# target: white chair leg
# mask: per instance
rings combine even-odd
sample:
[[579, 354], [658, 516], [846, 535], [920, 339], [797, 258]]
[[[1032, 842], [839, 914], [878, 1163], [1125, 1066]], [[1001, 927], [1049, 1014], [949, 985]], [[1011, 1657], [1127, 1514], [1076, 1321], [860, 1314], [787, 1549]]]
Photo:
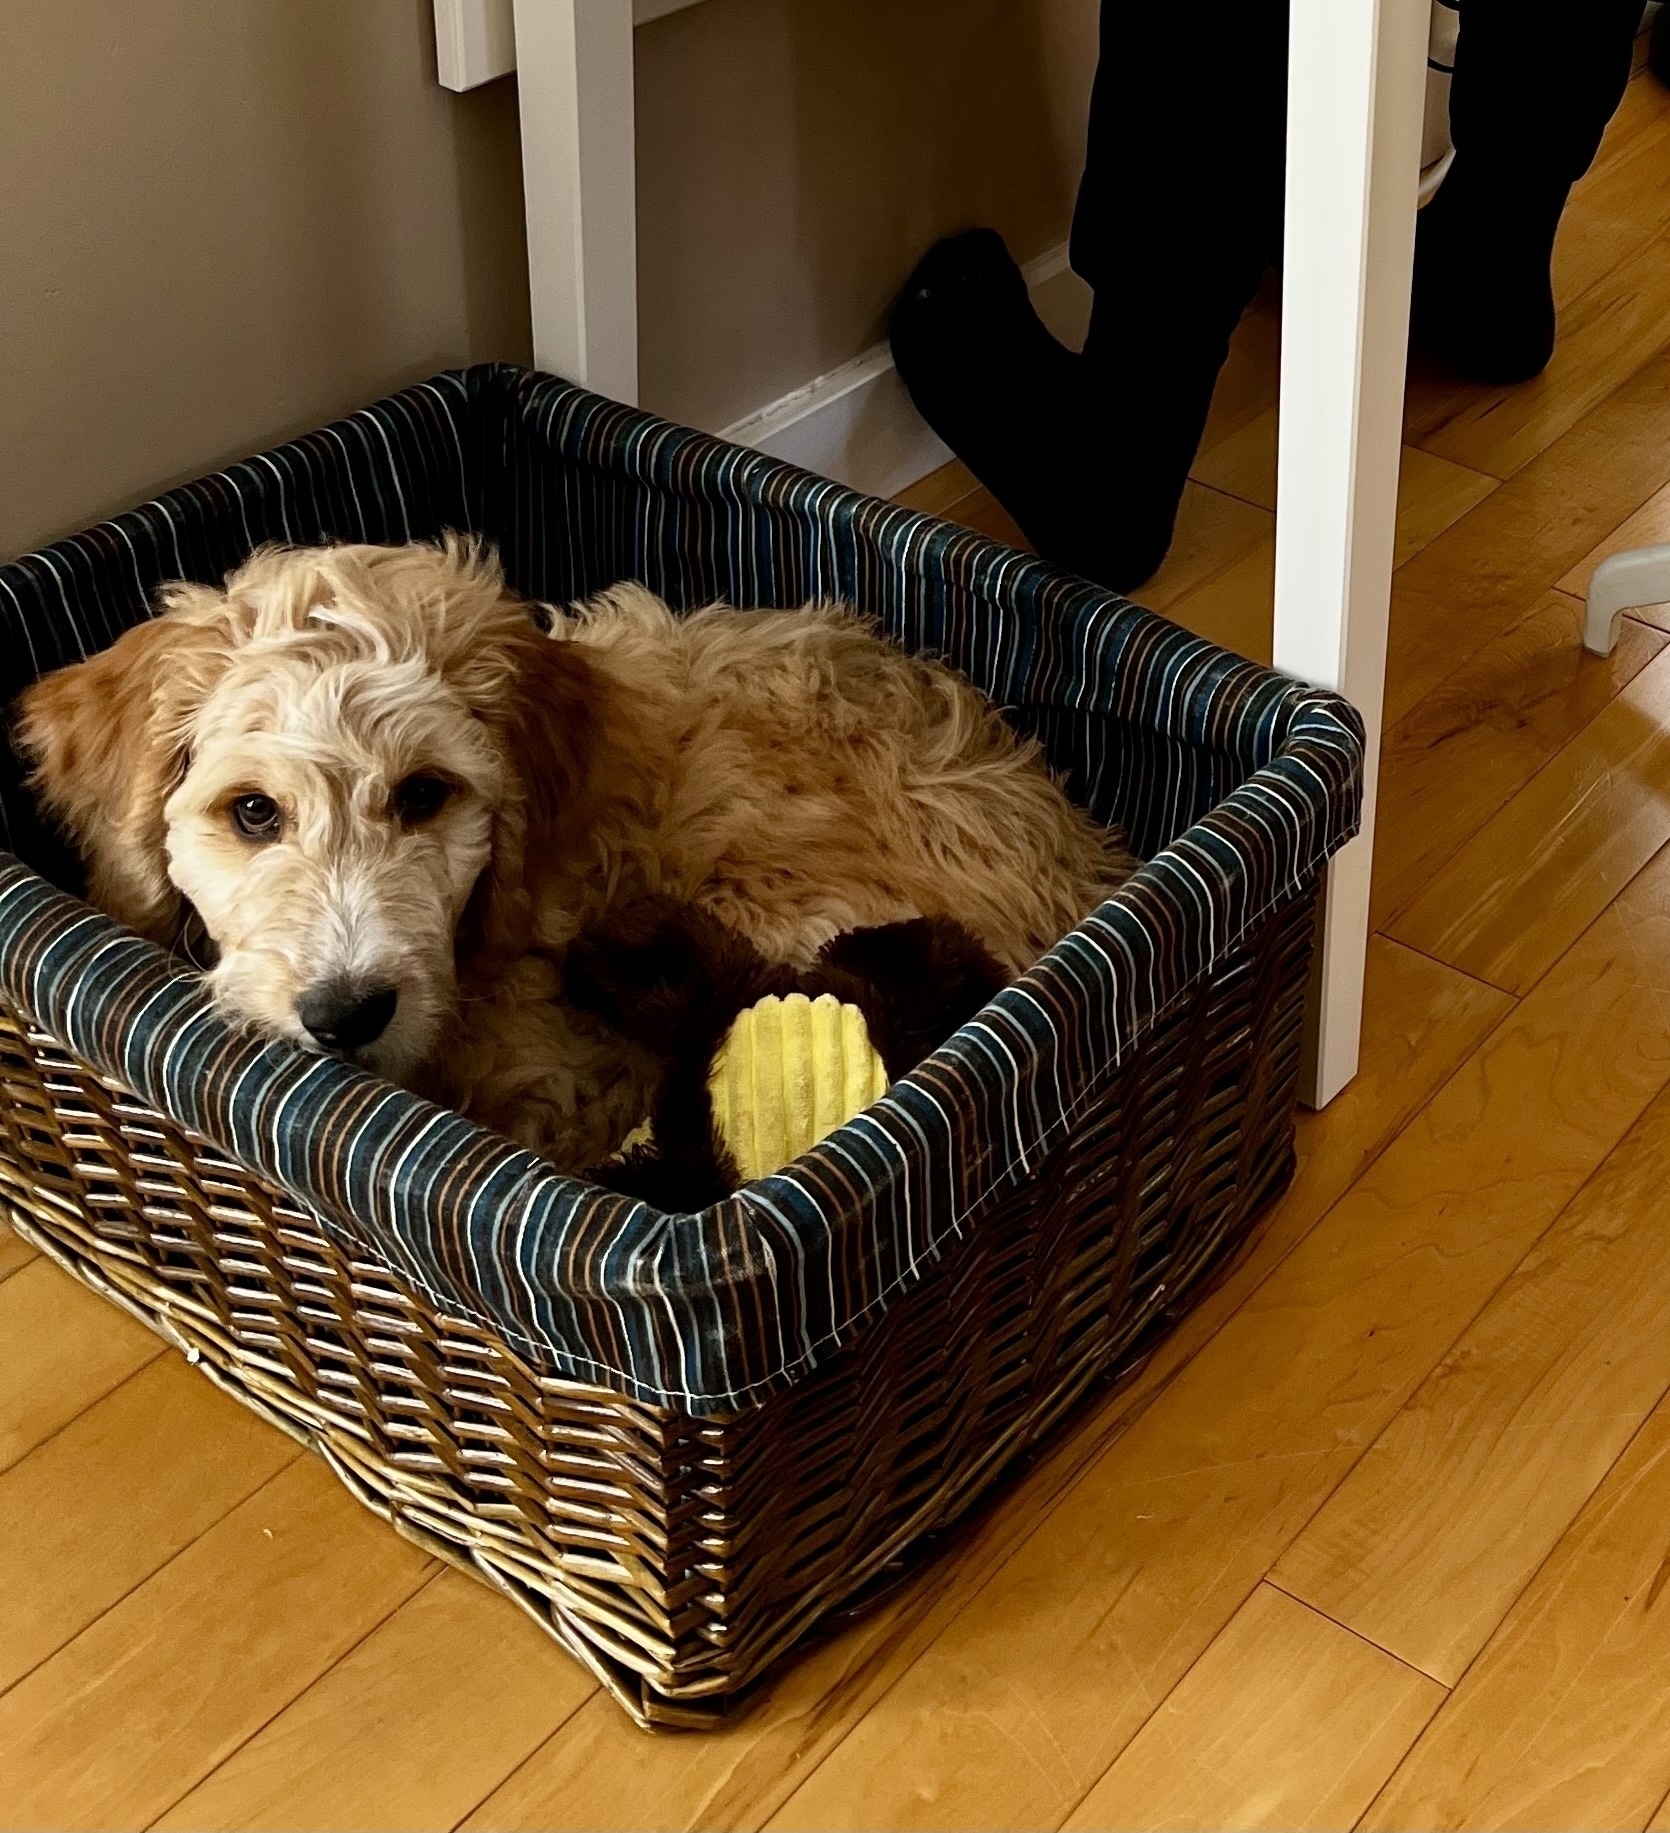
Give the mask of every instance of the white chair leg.
[[1308, 1106], [1323, 1107], [1356, 1073], [1369, 919], [1370, 872], [1394, 537], [1413, 244], [1423, 118], [1429, 0], [1293, 0], [1291, 21], [1280, 441], [1277, 502], [1274, 661], [1284, 673], [1341, 690], [1363, 713], [1368, 735], [1362, 834], [1329, 868], [1300, 1094]]
[[1610, 655], [1617, 641], [1621, 614], [1627, 609], [1670, 601], [1670, 545], [1626, 550], [1605, 560], [1595, 569], [1589, 584], [1583, 646], [1595, 655]]

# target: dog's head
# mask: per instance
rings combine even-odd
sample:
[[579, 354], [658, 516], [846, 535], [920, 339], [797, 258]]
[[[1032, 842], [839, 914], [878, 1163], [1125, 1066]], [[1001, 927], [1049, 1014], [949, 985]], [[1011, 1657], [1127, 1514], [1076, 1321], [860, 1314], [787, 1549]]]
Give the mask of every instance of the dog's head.
[[543, 633], [531, 608], [508, 595], [495, 562], [454, 539], [444, 547], [275, 549], [260, 552], [218, 589], [179, 584], [163, 593], [163, 613], [91, 659], [46, 677], [23, 697], [20, 735], [40, 794], [84, 856], [93, 901], [158, 941], [173, 942], [193, 909], [218, 954], [210, 980], [225, 1005], [268, 1031], [347, 1055], [396, 1080], [411, 1075], [432, 1052], [456, 1003], [459, 948], [517, 948], [528, 904], [521, 863], [530, 832], [548, 831], [583, 773], [593, 710], [584, 652]]

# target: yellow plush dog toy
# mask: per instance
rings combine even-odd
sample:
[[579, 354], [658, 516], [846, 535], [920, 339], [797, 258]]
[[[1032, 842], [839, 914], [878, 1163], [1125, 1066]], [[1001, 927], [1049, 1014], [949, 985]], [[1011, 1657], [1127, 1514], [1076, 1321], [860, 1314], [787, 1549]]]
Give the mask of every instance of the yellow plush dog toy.
[[949, 919], [928, 918], [848, 932], [827, 945], [814, 968], [804, 971], [770, 965], [742, 938], [703, 911], [669, 900], [649, 899], [576, 940], [565, 964], [568, 997], [663, 1058], [664, 1069], [652, 1116], [615, 1159], [591, 1172], [592, 1180], [675, 1211], [698, 1208], [783, 1167], [878, 1098], [985, 1004], [1007, 979], [1002, 969], [970, 933]]
[[781, 998], [771, 994], [739, 1013], [714, 1058], [708, 1082], [714, 1124], [744, 1181], [768, 1175], [804, 1152], [885, 1093], [891, 1080], [879, 1051], [871, 1041], [863, 1010], [826, 992], [812, 998], [797, 992]]

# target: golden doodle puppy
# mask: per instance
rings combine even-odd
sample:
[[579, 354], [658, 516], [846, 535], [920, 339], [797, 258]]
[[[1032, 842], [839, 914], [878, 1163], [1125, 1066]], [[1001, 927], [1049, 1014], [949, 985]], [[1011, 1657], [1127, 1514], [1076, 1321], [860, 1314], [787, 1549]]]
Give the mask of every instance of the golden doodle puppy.
[[86, 861], [90, 897], [112, 915], [169, 946], [200, 926], [214, 952], [208, 980], [225, 1009], [268, 1032], [341, 1055], [469, 1114], [573, 1170], [603, 1159], [648, 1110], [661, 1065], [563, 998], [564, 949], [609, 909], [646, 894], [688, 899], [746, 937], [770, 960], [805, 964], [838, 932], [922, 915], [956, 917], [1011, 971], [1021, 970], [1108, 894], [1133, 865], [1115, 838], [1066, 800], [1037, 755], [966, 681], [939, 663], [905, 654], [848, 612], [706, 610], [680, 619], [639, 585], [620, 585], [567, 615], [539, 611], [509, 594], [493, 557], [452, 538], [445, 545], [261, 550], [219, 589], [180, 583], [164, 589], [161, 614], [92, 658], [46, 677], [24, 696], [20, 732], [39, 794]]

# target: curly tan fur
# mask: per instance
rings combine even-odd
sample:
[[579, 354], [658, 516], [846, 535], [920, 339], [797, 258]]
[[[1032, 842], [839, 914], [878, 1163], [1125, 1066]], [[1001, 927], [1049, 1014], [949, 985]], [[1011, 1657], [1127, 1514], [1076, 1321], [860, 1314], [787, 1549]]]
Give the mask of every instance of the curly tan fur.
[[[164, 593], [162, 615], [93, 658], [44, 679], [23, 698], [21, 733], [40, 794], [87, 859], [91, 897], [114, 915], [166, 944], [195, 910], [219, 952], [210, 980], [228, 1010], [308, 1045], [296, 1002], [326, 982], [397, 989], [394, 1019], [356, 1058], [576, 1168], [602, 1159], [649, 1108], [657, 1059], [562, 998], [566, 946], [622, 900], [661, 895], [695, 903], [747, 938], [768, 960], [807, 965], [837, 933], [922, 916], [955, 917], [1011, 971], [1021, 970], [1114, 887], [1132, 865], [1115, 840], [1070, 805], [1025, 743], [966, 681], [938, 663], [905, 655], [841, 609], [749, 613], [720, 606], [680, 619], [640, 586], [621, 585], [543, 628], [477, 548], [451, 539], [445, 547], [264, 549], [217, 590], [181, 584]], [[282, 831], [254, 842], [234, 826], [234, 803], [253, 794], [277, 804]], [[402, 786], [416, 773], [443, 781], [440, 809], [415, 822], [401, 815]]]

